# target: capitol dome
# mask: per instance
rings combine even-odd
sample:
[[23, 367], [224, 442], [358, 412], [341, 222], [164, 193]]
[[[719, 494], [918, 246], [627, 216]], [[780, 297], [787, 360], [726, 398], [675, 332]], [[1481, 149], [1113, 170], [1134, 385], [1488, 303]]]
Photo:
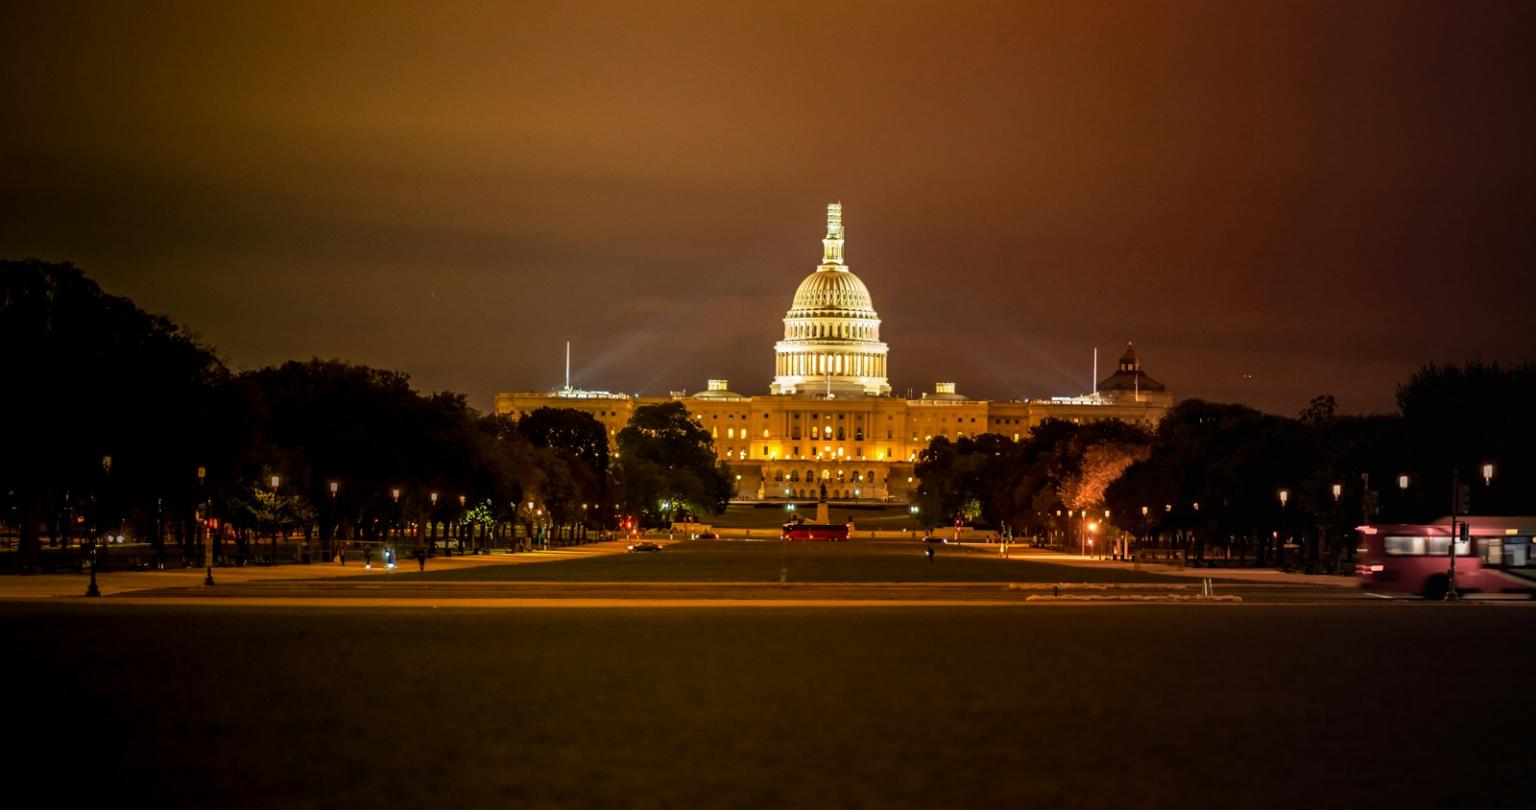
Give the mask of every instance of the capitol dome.
[[844, 238], [841, 203], [828, 204], [827, 225], [822, 263], [797, 287], [790, 310], [786, 314], [784, 339], [776, 344], [776, 376], [770, 390], [777, 395], [841, 396], [886, 395], [890, 393], [886, 370], [887, 346], [879, 340], [880, 320], [872, 304], [872, 298], [863, 281], [849, 270], [843, 259]]
[[845, 269], [829, 271], [818, 269], [802, 282], [796, 292], [793, 300], [792, 311], [835, 309], [850, 310], [874, 314], [870, 293], [864, 283], [855, 274]]

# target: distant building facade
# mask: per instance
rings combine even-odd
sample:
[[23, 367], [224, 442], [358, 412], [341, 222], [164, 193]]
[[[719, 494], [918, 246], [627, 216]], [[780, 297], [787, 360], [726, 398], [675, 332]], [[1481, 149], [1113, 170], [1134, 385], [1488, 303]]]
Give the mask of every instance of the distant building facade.
[[845, 264], [841, 204], [830, 204], [822, 263], [799, 286], [784, 320], [784, 338], [775, 345], [775, 375], [767, 396], [749, 396], [730, 391], [726, 380], [709, 380], [705, 391], [646, 397], [576, 390], [500, 393], [495, 396], [494, 413], [520, 417], [540, 407], [572, 408], [592, 414], [613, 439], [639, 405], [681, 401], [698, 424], [710, 431], [718, 456], [730, 466], [739, 500], [813, 499], [824, 485], [831, 500], [904, 500], [917, 483], [912, 469], [918, 454], [936, 437], [960, 438], [989, 432], [1020, 441], [1032, 427], [1050, 418], [1081, 422], [1115, 419], [1154, 426], [1173, 403], [1165, 386], [1145, 374], [1133, 346], [1128, 345], [1115, 370], [1091, 395], [1020, 401], [975, 401], [957, 392], [955, 382], [938, 382], [933, 393], [914, 399], [892, 396], [888, 376], [888, 348], [880, 339], [880, 322], [867, 287]]

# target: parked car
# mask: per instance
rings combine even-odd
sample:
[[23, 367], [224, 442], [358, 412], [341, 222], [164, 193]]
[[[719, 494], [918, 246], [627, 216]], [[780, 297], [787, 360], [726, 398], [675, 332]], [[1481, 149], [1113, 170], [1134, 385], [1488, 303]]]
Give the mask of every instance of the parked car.
[[663, 549], [658, 543], [647, 541], [642, 541], [627, 546], [629, 552], [658, 552]]

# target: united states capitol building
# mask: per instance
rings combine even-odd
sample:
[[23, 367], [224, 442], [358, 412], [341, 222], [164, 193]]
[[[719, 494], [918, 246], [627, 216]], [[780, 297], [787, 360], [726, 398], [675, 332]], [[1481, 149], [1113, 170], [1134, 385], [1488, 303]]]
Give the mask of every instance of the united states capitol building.
[[708, 380], [705, 390], [660, 396], [634, 396], [565, 388], [557, 391], [498, 393], [493, 408], [498, 415], [522, 416], [541, 406], [584, 410], [602, 423], [612, 440], [638, 406], [678, 400], [713, 437], [716, 451], [734, 475], [738, 500], [802, 499], [816, 497], [823, 485], [832, 500], [903, 500], [916, 485], [913, 468], [918, 455], [936, 437], [959, 438], [992, 432], [1019, 441], [1035, 425], [1052, 418], [1082, 423], [1111, 418], [1154, 426], [1173, 403], [1169, 391], [1142, 371], [1137, 353], [1129, 344], [1113, 372], [1090, 394], [1010, 401], [975, 400], [960, 393], [955, 382], [936, 382], [934, 391], [915, 399], [893, 395], [888, 379], [888, 351], [869, 289], [844, 261], [844, 234], [841, 203], [829, 204], [821, 264], [799, 284], [784, 320], [784, 338], [775, 344], [775, 375], [767, 395], [744, 395], [731, 390], [726, 380]]

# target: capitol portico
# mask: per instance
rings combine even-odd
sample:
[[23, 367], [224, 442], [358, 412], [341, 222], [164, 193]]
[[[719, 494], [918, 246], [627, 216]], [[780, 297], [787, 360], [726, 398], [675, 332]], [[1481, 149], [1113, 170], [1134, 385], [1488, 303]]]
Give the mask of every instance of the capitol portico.
[[916, 483], [912, 465], [934, 437], [962, 438], [990, 432], [1020, 441], [1032, 427], [1049, 418], [1083, 422], [1112, 419], [1155, 425], [1173, 402], [1164, 386], [1143, 373], [1135, 348], [1128, 345], [1115, 370], [1090, 394], [1035, 400], [999, 401], [974, 400], [959, 393], [954, 382], [939, 382], [932, 393], [913, 399], [892, 396], [888, 376], [888, 346], [880, 340], [880, 322], [867, 286], [845, 264], [842, 206], [829, 204], [821, 264], [799, 285], [784, 320], [784, 338], [775, 345], [775, 375], [767, 396], [747, 396], [731, 391], [725, 380], [710, 380], [702, 392], [646, 397], [571, 389], [496, 394], [494, 412], [518, 417], [542, 406], [587, 411], [603, 425], [612, 440], [638, 406], [680, 400], [697, 422], [711, 432], [718, 456], [731, 467], [738, 499], [814, 498], [823, 484], [832, 500], [903, 500]]

